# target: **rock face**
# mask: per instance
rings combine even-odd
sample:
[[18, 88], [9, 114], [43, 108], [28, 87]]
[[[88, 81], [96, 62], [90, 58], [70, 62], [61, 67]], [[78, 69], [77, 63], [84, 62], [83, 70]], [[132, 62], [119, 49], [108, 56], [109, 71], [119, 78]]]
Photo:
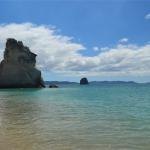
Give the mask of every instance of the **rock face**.
[[48, 87], [51, 88], [58, 88], [58, 86], [54, 84], [52, 84]]
[[80, 84], [89, 84], [87, 78], [83, 78], [80, 80]]
[[6, 48], [4, 52], [4, 60], [1, 61], [0, 66], [0, 88], [40, 88], [45, 87], [43, 79], [41, 75], [41, 71], [39, 70], [35, 64], [36, 63], [36, 59], [35, 59], [37, 55], [31, 52], [29, 48], [26, 45], [25, 47], [21, 41], [16, 42], [18, 41], [17, 40], [9, 38], [6, 43]]

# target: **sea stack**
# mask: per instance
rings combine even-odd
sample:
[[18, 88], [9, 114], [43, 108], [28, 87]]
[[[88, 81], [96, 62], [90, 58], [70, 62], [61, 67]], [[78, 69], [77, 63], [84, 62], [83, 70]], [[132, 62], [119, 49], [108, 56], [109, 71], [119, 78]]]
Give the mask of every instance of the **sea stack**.
[[45, 87], [43, 79], [41, 75], [41, 72], [37, 67], [35, 63], [36, 63], [36, 57], [37, 55], [31, 52], [29, 48], [29, 47], [23, 45], [22, 41], [18, 41], [12, 38], [8, 38], [6, 44], [6, 48], [4, 52], [4, 60], [1, 61], [0, 66], [0, 88], [41, 88]]
[[87, 78], [83, 78], [80, 80], [80, 84], [89, 84]]

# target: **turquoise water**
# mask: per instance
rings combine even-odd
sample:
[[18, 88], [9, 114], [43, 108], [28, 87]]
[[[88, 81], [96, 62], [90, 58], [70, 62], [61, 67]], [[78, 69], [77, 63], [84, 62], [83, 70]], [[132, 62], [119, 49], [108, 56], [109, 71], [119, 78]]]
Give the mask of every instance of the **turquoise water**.
[[0, 150], [78, 150], [150, 150], [150, 86], [143, 85], [121, 86], [61, 86], [57, 89], [46, 88], [42, 89], [0, 89]]

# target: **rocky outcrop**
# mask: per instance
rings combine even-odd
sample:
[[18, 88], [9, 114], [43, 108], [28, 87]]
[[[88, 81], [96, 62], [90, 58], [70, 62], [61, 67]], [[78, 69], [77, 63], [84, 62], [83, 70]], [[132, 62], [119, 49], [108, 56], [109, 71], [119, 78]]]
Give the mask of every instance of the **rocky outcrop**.
[[37, 55], [31, 52], [29, 48], [29, 47], [23, 45], [22, 41], [18, 41], [14, 39], [10, 38], [8, 38], [6, 44], [6, 48], [4, 52], [4, 60], [1, 61], [0, 66], [0, 88], [40, 88], [45, 87], [43, 79], [41, 75], [41, 72], [37, 67], [35, 63], [36, 63], [36, 57]]
[[80, 80], [80, 84], [89, 84], [87, 78], [83, 78]]
[[54, 84], [52, 84], [48, 87], [51, 88], [58, 88], [58, 86]]

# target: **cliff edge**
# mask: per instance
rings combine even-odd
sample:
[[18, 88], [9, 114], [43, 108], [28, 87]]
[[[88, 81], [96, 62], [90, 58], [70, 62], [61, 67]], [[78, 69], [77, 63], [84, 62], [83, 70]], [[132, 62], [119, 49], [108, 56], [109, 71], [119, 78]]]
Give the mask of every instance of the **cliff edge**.
[[23, 45], [22, 41], [18, 41], [14, 39], [10, 38], [8, 38], [6, 44], [6, 48], [4, 52], [4, 60], [1, 61], [0, 66], [0, 88], [40, 88], [45, 87], [43, 79], [41, 75], [41, 72], [37, 67], [35, 63], [36, 63], [36, 57], [37, 55], [31, 52], [29, 48], [29, 47]]

